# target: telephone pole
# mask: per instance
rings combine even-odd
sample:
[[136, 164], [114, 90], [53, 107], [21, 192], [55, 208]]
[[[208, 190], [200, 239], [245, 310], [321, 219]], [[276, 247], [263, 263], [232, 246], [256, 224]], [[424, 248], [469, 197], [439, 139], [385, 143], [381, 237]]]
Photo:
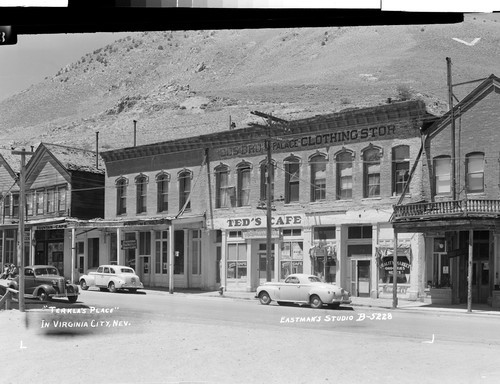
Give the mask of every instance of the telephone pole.
[[24, 148], [19, 151], [12, 150], [14, 151], [10, 152], [14, 155], [21, 155], [21, 167], [19, 175], [19, 185], [20, 189], [19, 198], [19, 218], [17, 250], [19, 266], [19, 293], [18, 297], [19, 303], [19, 312], [25, 312], [25, 299], [24, 295], [25, 289], [25, 281], [24, 276], [25, 260], [24, 249], [25, 251], [24, 230], [25, 225], [24, 221], [26, 200], [25, 197], [25, 172], [26, 154], [32, 155], [34, 152], [26, 152]]

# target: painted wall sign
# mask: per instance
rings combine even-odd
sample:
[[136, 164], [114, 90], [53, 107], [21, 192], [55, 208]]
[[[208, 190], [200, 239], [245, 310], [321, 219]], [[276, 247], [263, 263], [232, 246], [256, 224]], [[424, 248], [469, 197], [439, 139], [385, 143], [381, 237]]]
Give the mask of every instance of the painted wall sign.
[[[335, 144], [341, 144], [352, 141], [372, 139], [387, 136], [393, 136], [397, 133], [395, 125], [383, 125], [374, 127], [348, 130], [336, 132], [311, 135], [295, 138], [273, 141], [271, 150], [274, 152], [284, 150], [297, 149], [311, 147], [316, 147]], [[266, 149], [264, 142], [256, 143], [225, 148], [218, 149], [217, 153], [220, 158], [224, 158], [235, 157], [243, 155], [257, 155], [265, 153]]]
[[121, 243], [121, 248], [122, 250], [127, 249], [136, 249], [137, 247], [137, 240], [122, 240]]
[[[234, 230], [258, 228], [266, 228], [267, 221], [265, 216], [260, 217], [253, 217], [231, 218], [217, 218], [213, 220], [214, 228]], [[287, 227], [302, 226], [304, 222], [304, 215], [279, 215], [277, 216], [273, 216], [271, 220], [271, 225], [276, 228], [279, 227]]]

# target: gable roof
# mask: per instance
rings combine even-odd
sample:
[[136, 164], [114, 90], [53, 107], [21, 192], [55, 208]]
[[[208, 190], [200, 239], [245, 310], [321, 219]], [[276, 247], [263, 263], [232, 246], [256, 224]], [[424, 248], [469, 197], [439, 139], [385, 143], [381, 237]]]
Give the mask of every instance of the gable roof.
[[56, 144], [44, 143], [40, 143], [31, 159], [29, 161], [30, 164], [40, 157], [43, 152], [49, 152], [60, 164], [64, 168], [68, 171], [81, 171], [100, 174], [104, 174], [105, 172], [104, 164], [100, 156], [98, 156], [98, 160], [96, 164], [96, 152], [79, 148], [78, 148]]
[[457, 118], [458, 114], [462, 114], [466, 112], [493, 91], [500, 92], [500, 78], [492, 74], [487, 78], [459, 102], [455, 105], [452, 110], [447, 111], [443, 116], [428, 128], [427, 133], [432, 136], [443, 130], [445, 127], [451, 123], [452, 115]]

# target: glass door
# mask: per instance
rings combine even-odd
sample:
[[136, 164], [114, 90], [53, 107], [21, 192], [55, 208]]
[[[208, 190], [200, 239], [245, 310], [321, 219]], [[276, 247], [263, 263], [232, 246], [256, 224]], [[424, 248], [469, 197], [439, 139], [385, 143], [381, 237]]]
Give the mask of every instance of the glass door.
[[140, 279], [144, 286], [149, 286], [150, 284], [150, 257], [148, 256], [139, 256], [139, 263], [137, 271], [136, 271]]
[[472, 274], [472, 299], [473, 303], [487, 303], [487, 300], [489, 292], [489, 265], [488, 261], [482, 260], [478, 261], [474, 261], [472, 265], [473, 269]]

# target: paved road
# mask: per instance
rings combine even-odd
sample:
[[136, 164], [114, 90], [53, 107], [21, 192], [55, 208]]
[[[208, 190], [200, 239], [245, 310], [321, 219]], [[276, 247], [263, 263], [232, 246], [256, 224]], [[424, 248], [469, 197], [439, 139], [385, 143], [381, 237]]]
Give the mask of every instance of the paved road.
[[[347, 306], [338, 310], [273, 305], [263, 306], [254, 301], [159, 292], [138, 294], [86, 291], [81, 294], [79, 304], [70, 308], [81, 313], [66, 314], [59, 308], [45, 321], [89, 321], [88, 332], [81, 334], [74, 328], [57, 328], [64, 333], [43, 335], [38, 314], [30, 313], [30, 330], [18, 326], [2, 336], [2, 347], [10, 351], [9, 366], [1, 370], [9, 383], [24, 383], [36, 376], [39, 381], [83, 383], [286, 383], [468, 383], [490, 384], [500, 382], [500, 335], [497, 318], [425, 313], [421, 314]], [[67, 307], [66, 302], [56, 302], [54, 307]], [[96, 327], [90, 326], [90, 319], [98, 322]]]

